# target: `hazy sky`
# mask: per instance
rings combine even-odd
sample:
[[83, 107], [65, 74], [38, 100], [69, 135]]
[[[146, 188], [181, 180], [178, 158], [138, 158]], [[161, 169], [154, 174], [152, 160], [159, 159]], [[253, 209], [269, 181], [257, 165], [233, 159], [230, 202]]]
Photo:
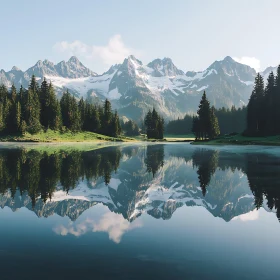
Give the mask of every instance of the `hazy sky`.
[[263, 69], [268, 66], [276, 66], [280, 61], [280, 36], [278, 31], [280, 24], [280, 0], [274, 0], [143, 0], [139, 1], [127, 0], [49, 0], [45, 1], [31, 0], [16, 0], [12, 1], [0, 0], [1, 17], [0, 69], [10, 70], [15, 65], [24, 70], [33, 65], [39, 60], [48, 59], [56, 63], [62, 60], [67, 60], [71, 55], [75, 55], [87, 66], [99, 73], [105, 71], [112, 64], [121, 63], [126, 56], [133, 54], [145, 64], [156, 58], [170, 57], [177, 67], [185, 71], [190, 70], [203, 70], [216, 60], [222, 59], [228, 55], [245, 62], [255, 68]]

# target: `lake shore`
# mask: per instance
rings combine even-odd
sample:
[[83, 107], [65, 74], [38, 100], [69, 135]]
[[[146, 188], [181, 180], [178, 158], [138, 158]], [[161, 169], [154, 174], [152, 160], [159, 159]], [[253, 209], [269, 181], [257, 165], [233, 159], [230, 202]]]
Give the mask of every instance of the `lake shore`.
[[35, 134], [28, 133], [15, 135], [6, 135], [0, 136], [0, 142], [6, 143], [7, 142], [33, 143], [77, 143], [81, 142], [85, 143], [90, 142], [88, 143], [115, 142], [127, 142], [136, 141], [135, 139], [127, 137], [116, 137], [118, 138], [103, 135], [91, 132], [63, 132], [48, 130], [46, 131], [41, 131]]
[[253, 137], [243, 136], [239, 134], [231, 136], [226, 136], [220, 137], [212, 140], [194, 141], [190, 143], [193, 145], [255, 145], [274, 146], [280, 146], [280, 137], [279, 135], [275, 136], [261, 137]]

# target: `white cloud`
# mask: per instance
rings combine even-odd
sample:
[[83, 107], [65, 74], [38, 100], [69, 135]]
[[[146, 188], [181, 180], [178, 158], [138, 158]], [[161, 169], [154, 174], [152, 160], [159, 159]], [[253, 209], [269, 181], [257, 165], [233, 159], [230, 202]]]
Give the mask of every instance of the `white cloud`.
[[115, 243], [119, 243], [124, 233], [133, 229], [138, 228], [142, 226], [139, 221], [135, 221], [131, 223], [123, 218], [122, 215], [113, 213], [114, 212], [108, 212], [102, 216], [98, 222], [88, 219], [76, 225], [71, 223], [67, 226], [59, 225], [52, 230], [57, 234], [64, 236], [71, 234], [77, 237], [81, 236], [90, 231], [95, 232], [107, 232], [110, 240], [114, 241]]
[[239, 220], [245, 222], [249, 221], [253, 221], [259, 219], [259, 212], [256, 208], [255, 210], [249, 212], [238, 216], [233, 218], [232, 220]]
[[88, 45], [78, 40], [72, 42], [64, 41], [58, 42], [52, 47], [55, 52], [67, 54], [65, 55], [69, 56], [74, 55], [81, 59], [92, 62], [99, 63], [103, 64], [103, 67], [108, 67], [114, 64], [122, 63], [125, 58], [131, 54], [136, 55], [140, 55], [140, 52], [136, 50], [126, 46], [123, 41], [121, 35], [117, 34], [110, 38], [108, 44], [104, 46]]
[[233, 59], [238, 62], [249, 66], [255, 69], [257, 72], [260, 71], [260, 60], [254, 57], [249, 57], [243, 56], [245, 57], [237, 58], [239, 57], [234, 57]]

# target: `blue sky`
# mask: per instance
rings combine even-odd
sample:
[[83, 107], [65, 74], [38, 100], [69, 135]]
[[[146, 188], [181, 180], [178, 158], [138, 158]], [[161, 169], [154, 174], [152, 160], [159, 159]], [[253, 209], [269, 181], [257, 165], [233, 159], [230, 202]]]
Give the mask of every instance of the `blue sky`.
[[71, 55], [75, 55], [87, 66], [99, 73], [105, 71], [111, 64], [120, 63], [128, 54], [133, 54], [145, 64], [156, 58], [170, 57], [177, 67], [185, 71], [190, 70], [203, 70], [213, 62], [229, 55], [258, 69], [263, 69], [268, 66], [276, 66], [280, 61], [280, 37], [277, 32], [280, 25], [280, 0], [195, 0], [191, 1], [185, 0], [143, 0], [139, 1], [127, 0], [105, 0], [101, 1], [87, 0], [72, 1], [60, 0], [35, 1], [31, 0], [24, 0], [4, 1], [0, 0], [1, 15], [0, 19], [2, 39], [0, 45], [0, 69], [10, 70], [15, 65], [24, 70], [33, 65], [40, 59], [48, 59], [56, 63], [62, 60], [67, 60]]

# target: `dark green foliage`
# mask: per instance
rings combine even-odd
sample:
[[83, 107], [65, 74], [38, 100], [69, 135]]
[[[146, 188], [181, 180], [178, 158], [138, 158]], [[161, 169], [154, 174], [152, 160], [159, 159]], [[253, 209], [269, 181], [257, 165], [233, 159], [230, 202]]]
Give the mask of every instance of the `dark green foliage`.
[[237, 133], [242, 133], [246, 128], [247, 107], [244, 106], [244, 107], [236, 109], [233, 105], [231, 109], [222, 108], [218, 109], [215, 110], [216, 117], [217, 116], [221, 134], [224, 135], [224, 134]]
[[54, 88], [51, 83], [47, 83], [45, 78], [39, 87], [34, 75], [33, 74], [28, 90], [25, 90], [22, 85], [18, 93], [14, 85], [11, 87], [10, 92], [4, 85], [0, 85], [0, 133], [5, 134], [15, 134], [28, 132], [32, 133], [36, 133], [43, 129], [61, 130], [63, 128], [75, 132], [83, 130], [104, 134], [108, 136], [118, 137], [122, 131], [119, 119], [118, 112], [112, 112], [111, 103], [107, 99], [103, 105], [97, 105], [84, 100], [83, 98], [79, 101], [67, 91], [63, 95], [60, 101], [58, 101]]
[[212, 139], [218, 136], [220, 133], [219, 127], [218, 120], [215, 114], [215, 110], [214, 107], [210, 108], [210, 104], [208, 100], [207, 99], [205, 91], [203, 92], [202, 98], [200, 102], [198, 111], [197, 112], [198, 116], [193, 118], [193, 125], [192, 130], [196, 137], [196, 139], [203, 139], [201, 140], [208, 139], [206, 138]]
[[131, 120], [127, 121], [126, 123], [122, 122], [121, 125], [124, 132], [126, 136], [135, 136], [140, 135], [139, 128], [136, 122], [135, 122]]
[[49, 108], [50, 103], [49, 96], [49, 87], [47, 82], [45, 78], [44, 79], [41, 85], [40, 95], [41, 113], [41, 118], [40, 118], [42, 126], [47, 127], [49, 126], [49, 113], [50, 115]]
[[36, 79], [34, 75], [33, 75], [28, 89], [24, 104], [24, 110], [25, 114], [24, 119], [26, 123], [27, 127], [27, 129], [30, 133], [34, 133], [38, 132], [41, 128], [40, 119], [40, 112], [39, 91], [39, 87], [36, 81]]
[[104, 104], [102, 118], [102, 134], [106, 135], [110, 135], [111, 133], [110, 131], [112, 126], [111, 124], [113, 115], [112, 111], [111, 104], [108, 99], [106, 99]]
[[264, 131], [265, 121], [265, 113], [263, 109], [263, 104], [265, 103], [265, 99], [264, 82], [262, 76], [258, 73], [255, 79], [255, 83], [253, 91], [248, 104], [247, 115], [247, 133], [251, 135], [260, 135]]
[[210, 128], [208, 134], [210, 139], [213, 139], [220, 135], [220, 130], [219, 126], [218, 119], [215, 114], [215, 108], [212, 106], [210, 110]]
[[265, 88], [264, 87], [264, 82], [262, 76], [258, 73], [257, 77], [256, 77], [253, 91], [249, 101], [247, 112], [247, 126], [246, 130], [244, 134], [250, 136], [267, 136], [276, 135], [280, 134], [280, 128], [279, 124], [280, 116], [280, 64], [277, 69], [277, 73], [275, 77], [273, 72], [270, 73]]
[[117, 112], [116, 110], [113, 116], [112, 115], [111, 123], [111, 127], [110, 131], [111, 135], [109, 136], [118, 137], [121, 133], [121, 127], [119, 117], [117, 113]]
[[145, 118], [144, 122], [146, 127], [147, 137], [149, 139], [163, 139], [164, 133], [164, 120], [158, 113], [155, 109], [154, 107], [152, 112], [149, 110]]
[[184, 115], [186, 116], [182, 119], [179, 119], [171, 121], [166, 125], [166, 133], [169, 134], [178, 134], [180, 135], [185, 134], [189, 134], [192, 132], [193, 118], [193, 117], [189, 115]]
[[[86, 110], [86, 105], [84, 101], [83, 97], [82, 97], [79, 102], [78, 104], [79, 112], [80, 110], [81, 125], [83, 130], [85, 130], [85, 126]], [[89, 114], [91, 113], [90, 111]]]

